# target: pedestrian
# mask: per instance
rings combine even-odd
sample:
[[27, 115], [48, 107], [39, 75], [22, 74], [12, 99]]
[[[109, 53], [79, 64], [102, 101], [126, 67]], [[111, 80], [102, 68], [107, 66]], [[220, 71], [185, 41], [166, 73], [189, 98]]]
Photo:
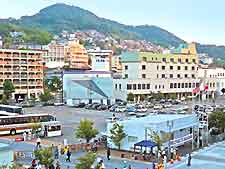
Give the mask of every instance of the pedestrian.
[[36, 146], [38, 148], [36, 149], [41, 148], [41, 139], [38, 137], [36, 141]]
[[110, 160], [111, 156], [111, 151], [109, 147], [107, 149], [107, 159]]
[[49, 167], [49, 169], [55, 169], [54, 165], [52, 163]]
[[130, 164], [128, 167], [128, 169], [132, 169]]
[[26, 141], [27, 140], [27, 136], [26, 132], [23, 132], [23, 141]]
[[67, 157], [66, 162], [70, 162], [71, 160], [70, 161], [71, 153], [68, 149], [67, 153]]
[[100, 162], [100, 169], [105, 169], [105, 166], [102, 159]]
[[58, 159], [59, 157], [59, 151], [57, 145], [54, 149], [54, 155], [55, 159]]
[[152, 169], [155, 169], [155, 164], [153, 160], [152, 165]]
[[127, 162], [125, 161], [123, 161], [122, 167], [123, 169], [127, 169]]
[[187, 166], [191, 166], [191, 162], [192, 156], [191, 158], [191, 153], [189, 153], [187, 161]]
[[38, 165], [37, 164], [36, 159], [33, 159], [31, 163], [33, 164], [31, 164], [33, 169], [34, 168]]
[[56, 163], [56, 169], [60, 169], [60, 164], [58, 160]]

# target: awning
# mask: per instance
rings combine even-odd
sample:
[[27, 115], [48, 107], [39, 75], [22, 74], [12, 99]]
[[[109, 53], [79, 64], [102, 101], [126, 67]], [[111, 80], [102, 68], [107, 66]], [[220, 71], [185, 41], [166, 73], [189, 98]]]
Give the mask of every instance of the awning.
[[136, 146], [143, 147], [147, 147], [152, 148], [157, 146], [158, 145], [154, 142], [150, 140], [144, 140], [140, 142], [134, 144], [134, 147], [138, 147]]

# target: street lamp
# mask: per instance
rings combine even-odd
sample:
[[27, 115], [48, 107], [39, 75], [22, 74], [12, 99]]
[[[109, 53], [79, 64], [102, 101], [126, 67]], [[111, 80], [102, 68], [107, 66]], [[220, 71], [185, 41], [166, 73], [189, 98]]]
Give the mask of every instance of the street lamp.
[[168, 155], [170, 160], [171, 156], [171, 131], [173, 127], [173, 121], [167, 121], [167, 128], [169, 129], [169, 133], [170, 137], [169, 135], [168, 149]]

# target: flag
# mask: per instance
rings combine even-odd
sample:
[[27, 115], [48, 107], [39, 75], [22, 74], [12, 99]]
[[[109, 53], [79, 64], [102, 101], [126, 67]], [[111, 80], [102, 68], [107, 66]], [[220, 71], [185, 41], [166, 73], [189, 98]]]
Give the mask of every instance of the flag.
[[205, 85], [204, 87], [204, 91], [208, 91], [209, 88], [208, 85]]
[[193, 89], [192, 93], [195, 94], [199, 93], [200, 92], [200, 88], [199, 87], [195, 87], [197, 88]]

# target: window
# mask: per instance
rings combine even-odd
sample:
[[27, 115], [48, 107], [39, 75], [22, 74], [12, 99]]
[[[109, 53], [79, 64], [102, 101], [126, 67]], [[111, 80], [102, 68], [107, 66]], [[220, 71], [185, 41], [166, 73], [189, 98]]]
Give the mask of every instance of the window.
[[145, 89], [146, 87], [146, 85], [144, 84], [142, 84], [142, 89]]
[[138, 84], [138, 89], [141, 89], [141, 84]]
[[142, 70], [146, 70], [146, 65], [142, 65]]
[[195, 68], [196, 67], [192, 66], [192, 70], [195, 70]]
[[157, 85], [155, 85], [155, 89], [157, 89]]
[[181, 70], [181, 67], [179, 66], [177, 66], [177, 70]]
[[191, 88], [192, 85], [191, 84], [190, 82], [188, 87]]
[[177, 88], [177, 84], [175, 82], [174, 84], [174, 88]]
[[174, 58], [170, 58], [170, 62], [174, 62]]
[[199, 87], [199, 83], [196, 83], [196, 87]]
[[128, 70], [128, 65], [125, 65], [125, 70]]
[[178, 83], [178, 88], [180, 88], [180, 83]]
[[165, 70], [165, 66], [162, 66], [162, 70]]
[[185, 83], [185, 88], [188, 88], [188, 83]]
[[192, 78], [195, 78], [195, 76], [196, 75], [192, 74]]
[[166, 78], [164, 73], [163, 75], [162, 73], [162, 78]]
[[173, 83], [170, 83], [170, 87], [172, 90], [173, 86]]
[[170, 78], [173, 78], [173, 74], [170, 74]]
[[188, 63], [190, 61], [187, 59], [185, 59], [185, 62]]
[[181, 58], [179, 58], [178, 61], [180, 64], [182, 62]]
[[185, 74], [185, 78], [188, 78], [188, 76], [189, 75]]
[[128, 74], [125, 74], [125, 78], [128, 78]]
[[133, 84], [133, 90], [136, 90], [136, 84]]
[[192, 88], [195, 88], [195, 83], [192, 83]]
[[177, 78], [181, 78], [180, 74], [177, 74]]
[[170, 70], [173, 70], [173, 66], [170, 66]]
[[165, 62], [166, 62], [166, 58], [162, 58], [162, 61]]
[[115, 89], [117, 89], [117, 84], [115, 84]]
[[192, 62], [195, 63], [197, 61], [194, 59], [192, 59]]
[[142, 74], [142, 78], [146, 78], [146, 74]]
[[121, 84], [119, 84], [119, 88], [121, 91]]
[[127, 90], [131, 90], [132, 89], [132, 85], [131, 84], [127, 84]]
[[147, 84], [147, 89], [150, 89], [150, 84]]
[[157, 64], [157, 69], [158, 71], [159, 67]]
[[157, 75], [157, 79], [159, 77], [158, 73]]
[[184, 88], [184, 84], [183, 82], [181, 87]]
[[159, 89], [161, 89], [161, 85], [159, 85]]
[[188, 66], [185, 66], [185, 70], [188, 70]]

